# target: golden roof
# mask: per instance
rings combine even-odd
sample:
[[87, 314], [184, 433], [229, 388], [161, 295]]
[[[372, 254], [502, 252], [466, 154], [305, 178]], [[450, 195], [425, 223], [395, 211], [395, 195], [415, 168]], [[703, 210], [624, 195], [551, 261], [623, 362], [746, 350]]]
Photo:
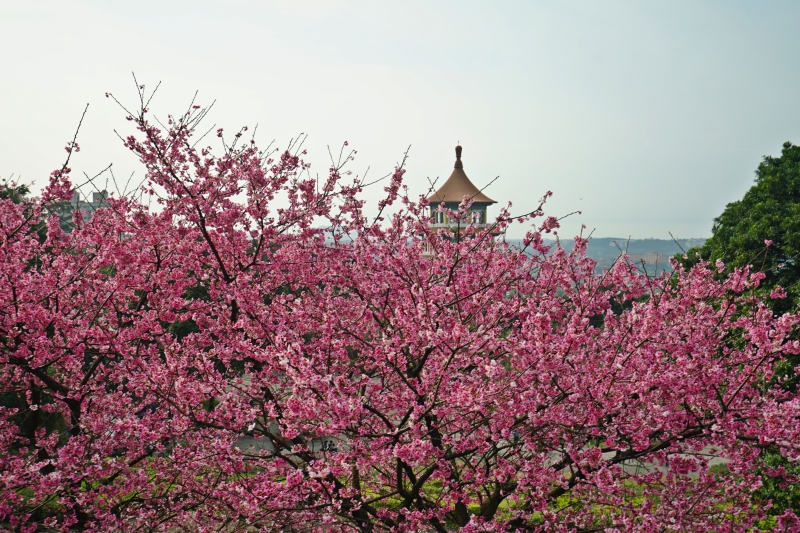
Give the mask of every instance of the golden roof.
[[481, 192], [470, 180], [464, 172], [461, 157], [462, 148], [460, 145], [455, 147], [456, 155], [456, 160], [452, 174], [436, 192], [426, 199], [432, 204], [438, 204], [442, 202], [449, 202], [460, 203], [466, 196], [472, 199], [474, 203], [487, 203], [492, 204], [496, 202]]

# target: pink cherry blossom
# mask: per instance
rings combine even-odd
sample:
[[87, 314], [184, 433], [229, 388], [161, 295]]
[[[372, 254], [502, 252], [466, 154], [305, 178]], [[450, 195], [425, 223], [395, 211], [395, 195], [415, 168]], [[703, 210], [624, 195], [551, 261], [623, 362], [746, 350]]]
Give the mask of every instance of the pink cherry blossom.
[[780, 286], [778, 286], [770, 292], [770, 298], [775, 299], [783, 299], [787, 297], [787, 294], [784, 288]]
[[[800, 398], [770, 383], [775, 364], [800, 351], [791, 334], [800, 321], [796, 313], [776, 317], [750, 290], [764, 277], [742, 268], [719, 280], [719, 265], [704, 263], [652, 279], [624, 260], [599, 274], [585, 253], [587, 240], [575, 237], [572, 251], [546, 243], [541, 235], [559, 226], [540, 209], [515, 219], [507, 208], [485, 227], [473, 226], [458, 238], [430, 227], [427, 202], [406, 192], [402, 164], [392, 172], [378, 217], [368, 217], [362, 183], [337, 164], [322, 179], [311, 178], [296, 146], [266, 155], [253, 144], [226, 146], [222, 154], [193, 142], [202, 109], [193, 108], [162, 126], [152, 123], [144, 110], [128, 117], [137, 130], [123, 142], [140, 160], [147, 177], [144, 190], [158, 191], [163, 202], [156, 211], [130, 197], [115, 198], [67, 235], [51, 217], [44, 240], [35, 230], [51, 203], [71, 191], [67, 169], [55, 172], [43, 197], [25, 205], [1, 199], [0, 220], [0, 383], [9, 402], [0, 407], [0, 528], [24, 531], [476, 531], [749, 531], [766, 515], [750, 494], [762, 483], [754, 468], [763, 447], [772, 445], [793, 461], [800, 459]], [[494, 238], [516, 219], [530, 227], [521, 250]], [[778, 520], [787, 531], [797, 531], [797, 518], [789, 511]]]

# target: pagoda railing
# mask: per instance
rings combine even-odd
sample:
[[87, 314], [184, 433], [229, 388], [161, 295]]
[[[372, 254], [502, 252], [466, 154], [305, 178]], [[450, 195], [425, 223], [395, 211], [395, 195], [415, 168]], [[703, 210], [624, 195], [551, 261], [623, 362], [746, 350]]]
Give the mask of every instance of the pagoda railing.
[[483, 228], [487, 226], [487, 224], [479, 223], [468, 223], [463, 221], [461, 222], [435, 223], [431, 223], [429, 227], [436, 229], [464, 229], [470, 226], [477, 228]]

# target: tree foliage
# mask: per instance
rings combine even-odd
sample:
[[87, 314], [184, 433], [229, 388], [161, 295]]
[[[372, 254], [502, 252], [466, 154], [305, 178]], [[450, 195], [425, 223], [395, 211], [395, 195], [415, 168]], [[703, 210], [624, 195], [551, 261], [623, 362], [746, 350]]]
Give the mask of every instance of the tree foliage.
[[[395, 214], [366, 219], [360, 181], [343, 178], [346, 154], [321, 182], [310, 177], [297, 149], [264, 154], [239, 134], [217, 155], [191, 138], [205, 110], [196, 107], [158, 127], [149, 121], [143, 92], [141, 109], [129, 116], [138, 130], [124, 140], [146, 168], [149, 189], [159, 193], [163, 204], [155, 212], [129, 198], [114, 199], [67, 235], [51, 216], [43, 243], [31, 230], [37, 222], [18, 204], [0, 199], [0, 387], [17, 401], [0, 409], [0, 521], [6, 529], [76, 531], [547, 531], [749, 531], [765, 514], [749, 498], [762, 481], [754, 467], [764, 447], [774, 447], [793, 462], [800, 458], [800, 399], [771, 380], [774, 365], [800, 349], [791, 336], [800, 321], [794, 313], [777, 317], [753, 292], [764, 276], [741, 268], [720, 280], [707, 262], [676, 271], [674, 279], [648, 277], [623, 260], [598, 276], [584, 253], [587, 241], [577, 238], [572, 252], [546, 245], [541, 237], [559, 224], [540, 210], [515, 219], [504, 209], [491, 228], [471, 227], [456, 241], [429, 228], [425, 198], [413, 200], [402, 186], [403, 168], [392, 173], [379, 208], [397, 207]], [[33, 207], [35, 213], [72, 193], [65, 164]], [[492, 240], [491, 234], [517, 220], [531, 225], [522, 251]], [[800, 525], [788, 511], [777, 522], [788, 531]], [[727, 468], [711, 468], [721, 458]]]
[[[780, 157], [766, 156], [757, 169], [755, 183], [740, 200], [728, 204], [722, 214], [714, 220], [711, 238], [701, 247], [690, 250], [685, 258], [678, 258], [687, 268], [703, 259], [712, 261], [721, 260], [726, 264], [726, 272], [749, 265], [766, 274], [758, 290], [765, 295], [785, 292], [785, 297], [767, 299], [775, 313], [796, 312], [800, 303], [800, 146], [785, 142]], [[764, 458], [760, 471], [775, 474], [764, 476], [764, 487], [755, 493], [758, 500], [773, 501], [772, 514], [780, 514], [786, 509], [800, 509], [800, 468], [773, 449]], [[775, 365], [776, 375], [783, 377], [783, 387], [795, 391], [800, 381], [800, 375], [797, 371], [800, 357], [793, 356]]]
[[711, 238], [701, 247], [690, 251], [690, 259], [697, 260], [698, 256], [710, 261], [722, 260], [729, 269], [751, 265], [767, 274], [761, 285], [762, 290], [771, 291], [779, 285], [786, 290], [788, 297], [772, 302], [777, 313], [795, 309], [800, 301], [800, 221], [800, 146], [785, 142], [780, 157], [766, 156], [756, 171], [755, 184], [747, 191], [742, 199], [728, 204], [722, 214], [714, 220]]

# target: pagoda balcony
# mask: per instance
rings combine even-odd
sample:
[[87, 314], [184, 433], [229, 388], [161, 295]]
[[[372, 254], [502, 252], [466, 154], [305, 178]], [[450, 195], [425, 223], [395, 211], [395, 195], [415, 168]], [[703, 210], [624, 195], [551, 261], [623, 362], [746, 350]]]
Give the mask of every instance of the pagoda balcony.
[[434, 229], [465, 229], [471, 226], [474, 228], [483, 228], [488, 225], [484, 223], [468, 223], [463, 221], [459, 222], [455, 222], [439, 223], [431, 223], [430, 227]]

